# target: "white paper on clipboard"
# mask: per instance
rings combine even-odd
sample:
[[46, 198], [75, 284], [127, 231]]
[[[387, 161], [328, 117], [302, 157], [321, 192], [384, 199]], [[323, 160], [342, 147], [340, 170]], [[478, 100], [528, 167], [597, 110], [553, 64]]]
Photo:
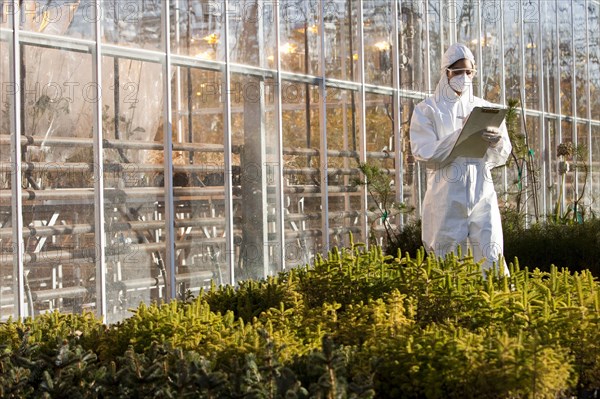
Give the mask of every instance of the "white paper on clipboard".
[[483, 158], [490, 144], [481, 138], [481, 131], [488, 127], [494, 127], [499, 128], [506, 117], [507, 109], [495, 107], [484, 107], [480, 106], [474, 108], [468, 117], [456, 142], [450, 154], [450, 158], [460, 157]]

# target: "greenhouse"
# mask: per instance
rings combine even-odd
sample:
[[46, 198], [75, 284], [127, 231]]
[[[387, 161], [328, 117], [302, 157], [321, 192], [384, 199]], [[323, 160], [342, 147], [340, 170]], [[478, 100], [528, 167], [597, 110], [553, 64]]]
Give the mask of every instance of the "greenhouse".
[[[55, 310], [68, 313], [94, 312], [110, 323], [124, 319], [138, 303], [183, 298], [213, 284], [234, 284], [245, 279], [258, 279], [310, 262], [333, 247], [347, 246], [351, 233], [357, 241], [384, 243], [387, 231], [419, 218], [426, 174], [411, 154], [408, 131], [413, 107], [433, 92], [440, 75], [440, 57], [451, 43], [467, 44], [476, 56], [475, 94], [499, 105], [514, 107], [518, 113], [514, 161], [493, 171], [501, 206], [523, 214], [527, 225], [553, 216], [593, 217], [600, 209], [600, 2], [596, 0], [94, 0], [0, 0], [0, 318], [33, 316]], [[374, 166], [390, 178], [393, 213], [361, 182], [364, 165]]]

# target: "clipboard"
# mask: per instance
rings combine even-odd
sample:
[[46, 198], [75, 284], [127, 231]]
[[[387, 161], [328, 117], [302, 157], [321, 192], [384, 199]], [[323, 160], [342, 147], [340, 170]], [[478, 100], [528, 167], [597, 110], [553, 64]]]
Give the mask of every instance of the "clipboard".
[[481, 138], [480, 132], [488, 127], [494, 127], [499, 128], [504, 120], [508, 110], [506, 108], [478, 106], [474, 108], [468, 117], [454, 146], [450, 154], [450, 158], [460, 157], [483, 158], [490, 144]]

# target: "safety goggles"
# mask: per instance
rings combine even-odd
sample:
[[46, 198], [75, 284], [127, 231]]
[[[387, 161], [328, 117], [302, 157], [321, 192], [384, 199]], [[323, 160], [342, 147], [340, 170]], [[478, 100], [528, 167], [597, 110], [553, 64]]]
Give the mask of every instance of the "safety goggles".
[[447, 68], [447, 71], [451, 72], [455, 75], [460, 75], [465, 74], [470, 77], [474, 77], [478, 74], [476, 69], [464, 68], [459, 68], [455, 69]]

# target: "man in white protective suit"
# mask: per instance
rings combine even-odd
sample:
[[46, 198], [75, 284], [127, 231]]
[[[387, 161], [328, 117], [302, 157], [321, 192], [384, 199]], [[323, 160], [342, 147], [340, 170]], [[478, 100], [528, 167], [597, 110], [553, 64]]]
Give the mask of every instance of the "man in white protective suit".
[[490, 169], [505, 164], [512, 148], [505, 123], [498, 128], [491, 127], [481, 131], [481, 139], [488, 142], [489, 146], [483, 158], [448, 157], [460, 133], [463, 123], [475, 106], [493, 106], [493, 104], [474, 96], [472, 82], [476, 74], [474, 55], [464, 44], [453, 44], [446, 51], [441, 60], [441, 76], [434, 95], [419, 103], [414, 109], [410, 127], [410, 137], [412, 153], [427, 168], [427, 188], [422, 208], [422, 240], [427, 251], [441, 257], [455, 250], [459, 244], [465, 254], [467, 246], [471, 249], [476, 262], [484, 259], [483, 268], [488, 271], [496, 263], [496, 269], [509, 273], [503, 258], [503, 237], [499, 207]]

